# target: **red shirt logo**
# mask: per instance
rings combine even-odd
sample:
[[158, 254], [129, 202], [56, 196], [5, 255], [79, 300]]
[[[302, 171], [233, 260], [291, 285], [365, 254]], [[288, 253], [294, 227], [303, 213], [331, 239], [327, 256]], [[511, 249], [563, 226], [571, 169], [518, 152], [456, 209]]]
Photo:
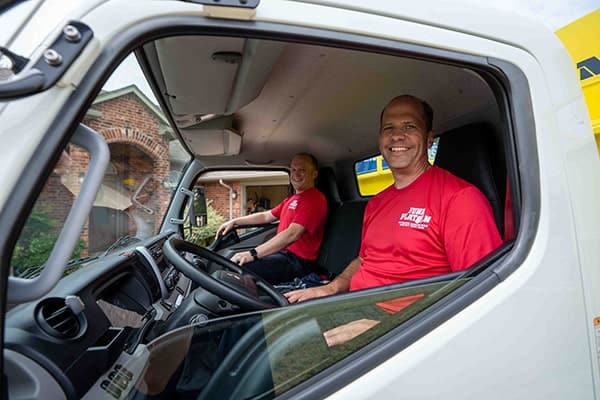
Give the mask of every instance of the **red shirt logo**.
[[408, 227], [416, 229], [427, 229], [431, 220], [431, 216], [426, 214], [426, 208], [409, 207], [411, 208], [406, 212], [402, 213], [398, 222], [399, 226], [404, 227]]

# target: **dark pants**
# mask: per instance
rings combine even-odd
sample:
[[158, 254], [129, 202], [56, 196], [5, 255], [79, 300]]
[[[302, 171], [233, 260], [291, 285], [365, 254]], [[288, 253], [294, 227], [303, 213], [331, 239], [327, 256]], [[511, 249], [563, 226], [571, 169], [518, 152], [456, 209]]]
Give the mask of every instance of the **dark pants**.
[[279, 252], [269, 255], [252, 262], [244, 264], [242, 268], [246, 269], [261, 277], [271, 284], [276, 284], [293, 281], [296, 278], [300, 278], [312, 272], [315, 261], [301, 259], [294, 254], [288, 251], [279, 251]]

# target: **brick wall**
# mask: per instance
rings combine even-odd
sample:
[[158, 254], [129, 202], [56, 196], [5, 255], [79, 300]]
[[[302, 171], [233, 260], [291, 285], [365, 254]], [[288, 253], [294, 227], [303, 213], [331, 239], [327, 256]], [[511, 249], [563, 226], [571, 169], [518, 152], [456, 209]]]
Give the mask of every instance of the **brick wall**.
[[111, 128], [134, 128], [139, 131], [148, 133], [153, 136], [157, 133], [160, 126], [158, 117], [150, 111], [142, 101], [133, 92], [95, 105], [94, 104], [93, 109], [102, 112], [102, 117], [97, 119], [84, 121], [84, 123], [99, 132]]
[[[221, 185], [217, 182], [206, 182], [201, 185], [205, 187], [205, 197], [208, 202], [212, 200], [211, 205], [225, 220], [229, 220], [229, 190]], [[232, 187], [238, 194], [234, 200], [233, 198], [232, 206], [233, 212], [232, 214], [233, 218], [237, 217], [241, 215], [240, 205], [241, 199], [241, 185], [239, 181], [237, 182], [226, 182], [226, 184]]]
[[[208, 203], [212, 200], [211, 205], [225, 220], [229, 220], [229, 190], [221, 185], [217, 182], [202, 182], [205, 192], [205, 197]], [[270, 203], [268, 210], [274, 207], [287, 197], [288, 193], [288, 189], [287, 185], [277, 184], [279, 185], [270, 185], [248, 186], [246, 188], [248, 199], [255, 200], [254, 197], [269, 199]], [[232, 203], [233, 212], [232, 214], [233, 218], [247, 214], [247, 204], [241, 205], [242, 186], [240, 181], [227, 181], [225, 183], [233, 188], [238, 194]], [[264, 211], [261, 207], [258, 211]]]
[[74, 200], [74, 195], [60, 182], [60, 175], [53, 173], [49, 178], [43, 194], [40, 198], [43, 198], [42, 207], [49, 217], [57, 221], [65, 221], [69, 210]]

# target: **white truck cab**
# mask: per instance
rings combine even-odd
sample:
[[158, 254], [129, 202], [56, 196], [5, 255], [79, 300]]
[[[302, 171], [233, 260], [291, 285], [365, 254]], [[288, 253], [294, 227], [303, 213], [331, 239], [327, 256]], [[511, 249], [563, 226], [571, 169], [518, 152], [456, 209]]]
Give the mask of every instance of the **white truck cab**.
[[[455, 2], [239, 0], [89, 0], [57, 13], [56, 2], [0, 2], [0, 183], [0, 268], [1, 396], [12, 399], [272, 398], [543, 399], [600, 399], [600, 163], [582, 92], [566, 50], [552, 32], [532, 21], [493, 9]], [[276, 234], [276, 224], [246, 227], [212, 242], [217, 225], [232, 217], [271, 207], [288, 194], [289, 159], [302, 150], [319, 159], [319, 187], [328, 199], [328, 218], [318, 262], [331, 279], [359, 252], [363, 210], [369, 198], [358, 186], [359, 163], [376, 155], [380, 113], [390, 99], [405, 92], [426, 100], [433, 108], [437, 155], [430, 161], [477, 186], [490, 202], [503, 245], [464, 271], [289, 304], [277, 288], [228, 261], [233, 254], [253, 248]], [[364, 317], [382, 322], [342, 345], [327, 347], [322, 332]], [[390, 312], [382, 304], [405, 301], [401, 311]]]

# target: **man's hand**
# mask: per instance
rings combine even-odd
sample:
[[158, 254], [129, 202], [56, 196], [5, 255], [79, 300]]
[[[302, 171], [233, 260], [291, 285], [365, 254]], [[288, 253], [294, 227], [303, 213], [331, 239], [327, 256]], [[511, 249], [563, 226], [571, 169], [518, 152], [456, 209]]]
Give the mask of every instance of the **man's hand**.
[[380, 323], [380, 321], [365, 319], [361, 319], [339, 326], [323, 333], [325, 339], [328, 346], [330, 347], [346, 343]]
[[332, 286], [330, 284], [321, 286], [305, 289], [296, 290], [284, 293], [284, 295], [290, 303], [294, 303], [320, 297], [336, 294], [336, 292]]
[[235, 225], [234, 220], [231, 220], [224, 223], [218, 228], [216, 234], [215, 233], [215, 238], [216, 240], [219, 236], [224, 235], [231, 230], [235, 228], [236, 224]]
[[290, 303], [294, 303], [307, 300], [314, 298], [322, 297], [336, 294], [346, 292], [349, 290], [351, 278], [360, 266], [362, 259], [357, 257], [351, 261], [341, 274], [336, 277], [333, 281], [326, 285], [312, 288], [292, 291], [283, 294]]
[[242, 265], [246, 263], [254, 261], [254, 259], [252, 255], [251, 255], [249, 251], [243, 251], [245, 252], [240, 252], [235, 254], [231, 257], [231, 261], [241, 266]]

